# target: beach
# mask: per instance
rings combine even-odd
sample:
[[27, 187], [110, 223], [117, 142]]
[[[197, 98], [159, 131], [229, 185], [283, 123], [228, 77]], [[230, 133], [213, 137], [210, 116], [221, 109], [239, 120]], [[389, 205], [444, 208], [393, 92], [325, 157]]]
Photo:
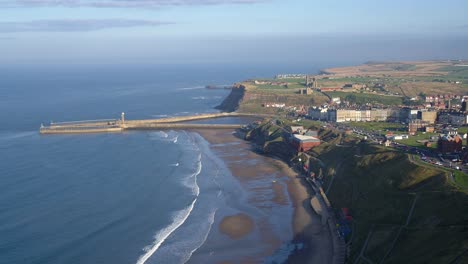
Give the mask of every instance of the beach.
[[234, 214], [218, 215], [218, 220], [213, 227], [208, 240], [190, 262], [195, 263], [203, 259], [211, 263], [331, 263], [332, 255], [332, 244], [327, 226], [322, 226], [320, 217], [312, 209], [310, 205], [311, 190], [303, 178], [283, 161], [257, 153], [251, 143], [242, 139], [229, 129], [195, 131], [209, 142], [211, 150], [222, 159], [232, 174], [238, 181], [247, 194], [245, 209]]

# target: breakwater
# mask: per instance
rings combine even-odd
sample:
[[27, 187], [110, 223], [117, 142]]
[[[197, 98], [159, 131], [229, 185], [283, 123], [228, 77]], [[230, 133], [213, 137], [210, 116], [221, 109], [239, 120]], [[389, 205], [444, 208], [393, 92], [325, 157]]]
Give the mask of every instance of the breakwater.
[[244, 124], [205, 124], [183, 123], [186, 122], [207, 119], [211, 119], [227, 117], [261, 117], [261, 115], [242, 113], [215, 113], [213, 114], [208, 114], [188, 116], [173, 117], [157, 119], [135, 120], [125, 120], [123, 114], [121, 119], [117, 120], [105, 121], [100, 120], [92, 121], [77, 121], [71, 122], [53, 123], [48, 126], [41, 126], [40, 131], [41, 134], [74, 134], [97, 133], [107, 133], [122, 132], [126, 130], [137, 130], [160, 129], [232, 129], [241, 128]]

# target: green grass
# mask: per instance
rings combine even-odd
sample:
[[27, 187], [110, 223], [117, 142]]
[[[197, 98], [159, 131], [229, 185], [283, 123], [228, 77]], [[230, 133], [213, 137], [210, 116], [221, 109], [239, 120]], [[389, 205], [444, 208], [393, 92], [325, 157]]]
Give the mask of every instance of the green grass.
[[[468, 248], [467, 238], [468, 236], [468, 229], [458, 226], [452, 227], [438, 227], [434, 229], [426, 228], [408, 228], [403, 230], [398, 241], [396, 244], [392, 254], [386, 259], [385, 263], [452, 263], [453, 260]], [[450, 213], [453, 214], [452, 210]]]
[[400, 123], [377, 122], [349, 122], [349, 126], [358, 128], [367, 131], [378, 131], [380, 130], [382, 134], [385, 134], [387, 130], [388, 131], [393, 131], [391, 132], [400, 131], [406, 131], [406, 126]]
[[437, 138], [437, 134], [433, 133], [427, 133], [425, 134], [421, 133], [417, 133], [417, 134], [413, 136], [409, 136], [409, 138], [408, 139], [400, 140], [398, 142], [405, 145], [413, 147], [423, 148], [432, 149], [436, 149], [437, 147], [437, 140], [431, 142], [431, 146], [428, 148], [422, 143], [421, 143], [417, 141], [424, 140], [430, 140], [431, 135], [432, 136], [436, 136]]
[[468, 79], [468, 67], [464, 66], [447, 66], [438, 69], [436, 70], [444, 71], [448, 72], [447, 78], [453, 78]]
[[468, 189], [468, 175], [462, 172], [458, 171], [454, 171], [454, 175], [455, 181], [459, 186], [463, 188]]
[[[445, 228], [445, 224], [456, 224], [468, 220], [467, 194], [459, 191], [445, 181], [445, 170], [436, 167], [410, 162], [407, 155], [392, 149], [366, 143], [353, 144], [349, 147], [335, 147], [335, 140], [313, 149], [315, 153], [326, 165], [325, 172], [331, 171], [341, 163], [341, 168], [337, 173], [332, 187], [328, 196], [335, 208], [349, 207], [355, 221], [354, 236], [351, 247], [351, 263], [358, 255], [370, 229], [374, 224], [374, 233], [369, 242], [365, 255], [377, 263], [389, 249], [399, 227], [405, 224], [410, 209], [416, 193], [420, 193], [422, 200], [416, 204], [415, 219], [402, 233], [397, 244], [388, 259], [389, 263], [404, 263], [410, 260], [417, 262], [431, 261], [435, 262], [452, 258], [460, 252], [460, 243], [467, 243], [468, 239], [466, 232], [458, 234], [459, 229], [454, 228], [454, 232], [448, 232], [455, 237], [445, 237], [439, 228]], [[429, 223], [433, 216], [443, 220], [430, 227], [419, 224], [428, 219]], [[325, 173], [325, 190], [331, 181]], [[410, 252], [405, 248], [410, 248], [415, 250]], [[432, 203], [436, 209], [431, 210]], [[446, 239], [446, 244], [440, 239]], [[459, 244], [453, 244], [457, 239]], [[425, 255], [419, 255], [422, 250]], [[467, 211], [460, 214], [460, 210]], [[433, 194], [434, 190], [438, 195]]]
[[360, 104], [374, 103], [375, 104], [390, 105], [388, 106], [402, 105], [403, 103], [403, 99], [402, 97], [394, 96], [387, 96], [376, 94], [365, 93], [361, 93], [355, 92], [356, 93], [348, 92], [325, 92], [331, 97], [339, 97], [343, 100], [347, 100], [346, 98], [350, 96], [355, 98], [355, 103]]

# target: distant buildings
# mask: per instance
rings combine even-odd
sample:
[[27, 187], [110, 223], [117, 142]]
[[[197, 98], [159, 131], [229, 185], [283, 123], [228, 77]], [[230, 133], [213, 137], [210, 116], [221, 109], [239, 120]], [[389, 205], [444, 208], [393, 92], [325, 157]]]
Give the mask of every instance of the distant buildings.
[[461, 152], [462, 150], [462, 142], [463, 142], [462, 138], [458, 135], [450, 135], [446, 134], [448, 135], [441, 135], [438, 140], [437, 144], [437, 148], [439, 152], [444, 154], [448, 153]]
[[333, 109], [335, 110], [329, 110], [328, 118], [329, 116], [329, 121], [336, 122], [359, 122], [363, 121], [367, 122], [374, 121], [387, 121], [388, 117], [388, 113], [387, 109], [376, 109], [368, 110], [346, 109]]
[[419, 119], [424, 122], [429, 122], [427, 123], [433, 124], [436, 122], [437, 118], [437, 111], [432, 111], [424, 109], [423, 110], [419, 110], [417, 115], [417, 119]]
[[307, 75], [305, 74], [279, 74], [274, 78], [279, 79], [297, 79], [306, 78]]
[[445, 124], [460, 126], [461, 125], [467, 124], [467, 116], [465, 113], [461, 112], [439, 112], [438, 119], [438, 123]]
[[291, 141], [290, 141], [292, 146], [299, 152], [305, 152], [311, 149], [316, 146], [320, 145], [320, 141], [317, 137], [304, 135], [296, 134], [292, 134]]
[[320, 140], [318, 137], [318, 132], [314, 130], [305, 130], [303, 126], [291, 126], [290, 128], [291, 132], [289, 141], [291, 145], [296, 151], [301, 152], [305, 152], [311, 149], [316, 146], [320, 145]]
[[301, 89], [299, 89], [299, 94], [305, 95], [309, 95], [313, 94], [313, 89], [308, 87], [307, 88]]
[[265, 103], [261, 105], [264, 107], [270, 108], [283, 108], [287, 105], [284, 103]]
[[426, 127], [430, 126], [429, 122], [424, 121], [417, 119], [413, 120], [409, 120], [411, 121], [408, 123], [408, 132], [410, 135], [414, 135], [418, 132], [416, 131], [425, 131]]

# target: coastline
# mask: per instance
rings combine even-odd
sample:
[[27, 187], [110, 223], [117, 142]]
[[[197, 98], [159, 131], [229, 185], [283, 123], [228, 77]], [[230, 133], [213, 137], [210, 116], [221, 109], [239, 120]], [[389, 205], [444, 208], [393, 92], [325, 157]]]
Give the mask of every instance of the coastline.
[[[224, 239], [242, 240], [242, 238], [258, 240], [264, 249], [253, 254], [244, 251], [244, 256], [242, 260], [251, 263], [266, 262], [293, 263], [332, 263], [332, 240], [327, 226], [322, 226], [320, 217], [310, 208], [310, 198], [313, 192], [304, 179], [284, 162], [278, 159], [266, 156], [255, 152], [251, 143], [237, 137], [231, 129], [213, 130], [198, 129], [193, 131], [198, 133], [210, 144], [210, 148], [223, 161], [234, 176], [249, 195], [247, 203], [265, 213], [265, 217], [259, 218], [250, 218], [247, 212], [237, 216], [223, 216], [222, 223], [217, 228], [213, 228], [212, 232], [219, 232]], [[252, 238], [254, 233], [258, 234], [258, 238]], [[228, 258], [221, 263], [230, 263]], [[221, 247], [216, 250], [223, 250]]]

